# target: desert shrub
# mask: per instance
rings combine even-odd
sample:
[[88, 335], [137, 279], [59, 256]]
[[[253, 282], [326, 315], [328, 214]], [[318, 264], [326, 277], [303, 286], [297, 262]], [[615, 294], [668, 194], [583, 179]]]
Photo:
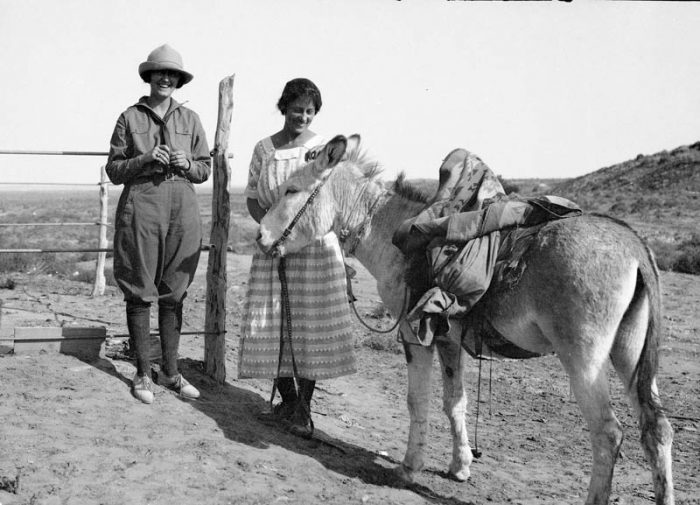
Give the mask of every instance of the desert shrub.
[[653, 252], [658, 266], [662, 271], [672, 271], [678, 254], [677, 245], [671, 242], [656, 239], [649, 241], [649, 246]]
[[16, 286], [16, 284], [15, 280], [8, 276], [5, 277], [1, 278], [0, 279], [0, 289], [3, 289], [14, 290]]
[[28, 271], [31, 264], [31, 260], [26, 254], [6, 253], [2, 253], [0, 256], [0, 272], [6, 273], [17, 272], [23, 272]]
[[679, 244], [675, 243], [658, 240], [653, 240], [648, 243], [654, 253], [658, 265], [661, 270], [700, 275], [700, 234], [696, 233]]
[[678, 272], [691, 274], [700, 275], [700, 234], [696, 233], [689, 239], [685, 241], [680, 245], [678, 255], [673, 269]]
[[630, 209], [630, 213], [644, 215], [664, 207], [664, 199], [656, 195], [647, 195], [639, 196], [636, 200], [632, 202]]
[[610, 207], [609, 212], [616, 215], [626, 215], [629, 211], [629, 207], [627, 203], [623, 201], [619, 201], [615, 203]]

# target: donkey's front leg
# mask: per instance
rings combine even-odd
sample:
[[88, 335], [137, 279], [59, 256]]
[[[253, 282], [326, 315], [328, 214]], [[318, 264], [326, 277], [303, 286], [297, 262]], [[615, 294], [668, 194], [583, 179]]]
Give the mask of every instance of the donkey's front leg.
[[402, 464], [398, 470], [400, 477], [412, 483], [415, 473], [421, 470], [424, 465], [425, 451], [429, 426], [429, 412], [431, 392], [431, 375], [433, 355], [433, 348], [404, 344], [408, 368], [408, 390], [407, 399], [410, 421], [408, 444], [405, 456]]
[[467, 352], [463, 350], [459, 336], [452, 338], [445, 336], [437, 340], [437, 346], [441, 364], [443, 383], [443, 409], [450, 422], [453, 446], [452, 459], [448, 473], [458, 481], [466, 481], [470, 475], [470, 467], [473, 457], [467, 436], [466, 419], [467, 397], [464, 385], [464, 378], [467, 359]]

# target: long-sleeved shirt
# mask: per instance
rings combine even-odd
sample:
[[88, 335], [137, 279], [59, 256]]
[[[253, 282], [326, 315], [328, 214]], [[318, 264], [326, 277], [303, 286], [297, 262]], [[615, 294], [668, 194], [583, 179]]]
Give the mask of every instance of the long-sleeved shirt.
[[179, 150], [184, 151], [190, 163], [190, 170], [178, 171], [179, 175], [194, 183], [202, 183], [208, 179], [211, 169], [211, 159], [204, 131], [198, 114], [171, 99], [170, 108], [162, 119], [147, 105], [147, 97], [142, 97], [137, 103], [129, 107], [119, 116], [110, 143], [110, 150], [106, 171], [113, 184], [126, 184], [137, 178], [148, 177], [166, 171], [164, 166], [155, 162], [144, 163], [145, 154], [158, 145], [167, 144], [171, 152]]

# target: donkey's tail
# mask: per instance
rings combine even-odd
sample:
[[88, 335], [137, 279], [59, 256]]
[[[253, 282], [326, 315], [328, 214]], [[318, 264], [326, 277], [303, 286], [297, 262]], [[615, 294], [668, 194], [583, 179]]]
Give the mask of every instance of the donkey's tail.
[[673, 430], [666, 416], [659, 397], [656, 381], [658, 369], [658, 356], [662, 330], [660, 284], [659, 273], [652, 253], [645, 244], [646, 254], [640, 256], [635, 297], [646, 295], [648, 303], [648, 318], [645, 339], [640, 356], [632, 376], [632, 383], [636, 382], [636, 393], [639, 406], [639, 420], [641, 431], [641, 441], [648, 460], [651, 465], [657, 504], [670, 505], [674, 504], [674, 498], [671, 463], [672, 462], [671, 449], [673, 437]]
[[662, 331], [662, 315], [660, 289], [660, 277], [652, 251], [644, 244], [646, 254], [640, 258], [637, 279], [637, 293], [646, 295], [648, 302], [648, 314], [647, 329], [643, 347], [631, 381], [636, 382], [637, 395], [642, 409], [651, 407], [655, 410], [661, 408], [655, 382], [658, 369], [658, 354]]
[[[622, 349], [619, 357], [614, 350], [611, 355], [614, 363], [617, 357], [630, 366], [631, 370], [625, 366], [626, 386], [630, 394], [635, 394], [635, 383], [637, 399], [641, 407], [650, 406], [661, 408], [655, 382], [658, 369], [658, 353], [661, 336], [662, 315], [661, 310], [660, 275], [653, 253], [646, 243], [629, 224], [616, 218], [602, 214], [593, 214], [609, 220], [626, 229], [622, 233], [629, 236], [629, 254], [637, 259], [637, 273], [634, 293], [618, 333], [618, 344]], [[627, 360], [636, 359], [628, 354], [627, 348], [639, 348], [625, 339], [642, 339], [641, 331], [645, 331], [640, 327], [646, 323], [646, 329], [641, 353], [634, 363]], [[647, 302], [646, 321], [641, 320], [641, 309]]]

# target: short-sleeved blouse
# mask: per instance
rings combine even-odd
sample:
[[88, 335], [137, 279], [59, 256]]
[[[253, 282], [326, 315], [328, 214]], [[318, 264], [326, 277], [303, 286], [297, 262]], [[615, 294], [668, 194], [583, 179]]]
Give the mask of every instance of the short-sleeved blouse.
[[268, 209], [275, 203], [279, 196], [279, 189], [293, 171], [304, 162], [305, 154], [312, 148], [325, 143], [324, 139], [319, 135], [315, 135], [300, 146], [287, 149], [275, 149], [271, 137], [267, 137], [258, 142], [255, 146], [249, 169], [248, 182], [245, 192], [246, 197], [256, 199], [263, 208]]
[[[312, 380], [322, 380], [350, 374], [356, 371], [352, 322], [347, 296], [346, 276], [340, 245], [335, 234], [331, 232], [316, 239], [299, 252], [285, 256], [285, 269], [292, 329], [290, 336], [293, 342], [294, 360], [287, 344], [280, 355], [280, 327], [283, 315], [278, 267], [280, 259], [257, 251], [253, 255], [239, 346], [238, 374], [240, 378], [302, 377]], [[302, 146], [290, 149], [275, 150], [271, 138], [265, 138], [256, 144], [250, 166], [249, 179], [245, 193], [247, 197], [257, 199], [262, 208], [269, 208], [278, 199], [280, 186], [287, 180], [291, 173], [304, 163], [305, 154], [312, 148], [324, 143], [322, 137], [314, 136]]]

